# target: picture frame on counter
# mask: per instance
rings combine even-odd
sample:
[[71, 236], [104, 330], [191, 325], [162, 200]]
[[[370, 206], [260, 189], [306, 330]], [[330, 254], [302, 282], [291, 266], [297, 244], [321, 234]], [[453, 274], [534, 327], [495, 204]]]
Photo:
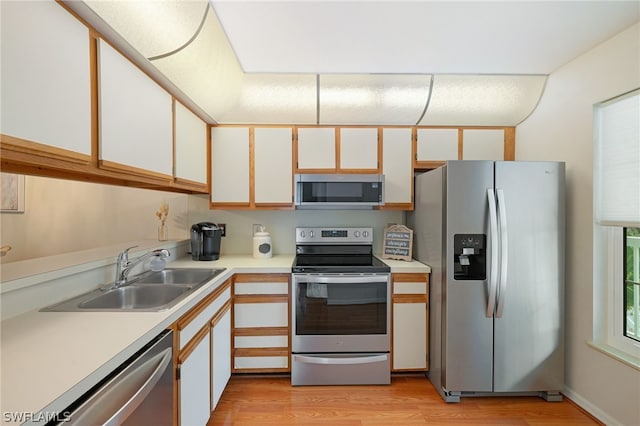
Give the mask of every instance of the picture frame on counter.
[[411, 261], [412, 259], [412, 251], [413, 231], [404, 225], [395, 224], [388, 227], [384, 230], [383, 250], [382, 257], [384, 259], [389, 259]]

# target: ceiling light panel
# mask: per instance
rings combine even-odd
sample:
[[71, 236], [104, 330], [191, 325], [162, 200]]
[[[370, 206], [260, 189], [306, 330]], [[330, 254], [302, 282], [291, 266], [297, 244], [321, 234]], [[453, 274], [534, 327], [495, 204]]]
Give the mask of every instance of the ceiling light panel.
[[317, 94], [316, 76], [309, 74], [244, 74], [242, 80], [241, 91], [236, 103], [215, 119], [220, 123], [231, 124], [316, 124]]
[[[84, 2], [139, 52], [147, 58], [167, 53], [180, 47], [189, 41], [197, 31], [205, 12], [209, 6], [208, 0], [190, 0], [186, 1], [166, 0], [107, 1], [101, 0], [85, 0]], [[208, 14], [213, 14], [211, 9]]]
[[430, 75], [390, 75], [386, 74], [358, 75], [350, 74], [346, 75], [319, 75], [319, 124], [358, 124], [387, 125], [415, 125], [423, 112], [429, 96]]
[[435, 75], [433, 85], [430, 102], [425, 115], [419, 125], [451, 125], [508, 126], [515, 126], [526, 118], [535, 108], [542, 94], [547, 77], [543, 75]]
[[175, 84], [194, 102], [211, 116], [216, 122], [220, 122], [220, 117], [229, 110], [236, 106], [241, 95], [244, 73], [240, 67], [221, 27], [214, 13], [208, 13], [203, 28], [196, 38], [183, 49], [169, 56], [152, 61], [156, 68]]

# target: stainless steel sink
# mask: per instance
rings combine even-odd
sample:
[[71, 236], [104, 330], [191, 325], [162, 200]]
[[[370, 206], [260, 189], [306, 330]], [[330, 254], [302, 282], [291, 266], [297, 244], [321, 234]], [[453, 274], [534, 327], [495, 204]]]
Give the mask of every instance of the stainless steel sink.
[[169, 268], [162, 271], [154, 272], [147, 272], [131, 279], [129, 284], [120, 287], [107, 290], [99, 289], [47, 307], [40, 311], [68, 312], [91, 311], [121, 311], [125, 312], [138, 311], [162, 311], [170, 308], [185, 298], [194, 291], [210, 281], [224, 270], [224, 268], [213, 269], [207, 268]]
[[132, 279], [131, 282], [135, 284], [157, 283], [170, 284], [188, 284], [199, 283], [204, 281], [206, 282], [217, 275], [221, 270], [216, 269], [194, 268], [168, 268], [161, 271], [153, 272], [153, 271], [141, 274], [139, 278]]
[[111, 290], [103, 294], [83, 302], [77, 306], [81, 309], [114, 309], [118, 310], [129, 309], [137, 310], [142, 309], [149, 309], [163, 307], [185, 293], [191, 290], [194, 286], [182, 285], [168, 285], [126, 286]]

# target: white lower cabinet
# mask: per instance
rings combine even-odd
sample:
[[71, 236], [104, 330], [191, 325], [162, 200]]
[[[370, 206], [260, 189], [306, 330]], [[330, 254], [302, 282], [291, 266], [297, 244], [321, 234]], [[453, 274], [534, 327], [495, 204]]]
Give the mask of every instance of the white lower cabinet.
[[233, 347], [233, 372], [252, 373], [279, 372], [290, 372], [290, 337], [289, 318], [290, 302], [289, 298], [290, 274], [239, 274], [234, 277]]
[[231, 280], [227, 280], [175, 323], [177, 350], [177, 368], [176, 375], [178, 391], [178, 421], [181, 426], [205, 425], [219, 400], [231, 374]]
[[428, 291], [429, 283], [427, 274], [413, 273], [392, 274], [392, 371], [428, 371], [428, 308]]
[[210, 353], [210, 339], [208, 334], [206, 334], [190, 353], [186, 356], [184, 360], [179, 361], [179, 407], [180, 425], [185, 426], [205, 425], [210, 417], [210, 380], [208, 375], [202, 373], [208, 370]]
[[215, 409], [231, 376], [231, 311], [229, 306], [218, 319], [214, 318], [211, 328], [211, 379], [212, 386], [211, 399], [211, 407], [212, 411]]

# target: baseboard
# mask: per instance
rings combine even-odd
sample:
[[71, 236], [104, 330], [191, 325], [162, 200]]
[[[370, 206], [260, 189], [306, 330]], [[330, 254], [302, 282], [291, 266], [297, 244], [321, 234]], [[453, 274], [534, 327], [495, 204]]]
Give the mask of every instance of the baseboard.
[[616, 420], [586, 399], [568, 387], [564, 386], [566, 387], [562, 393], [575, 404], [587, 413], [603, 424], [609, 426], [619, 426], [623, 425]]

